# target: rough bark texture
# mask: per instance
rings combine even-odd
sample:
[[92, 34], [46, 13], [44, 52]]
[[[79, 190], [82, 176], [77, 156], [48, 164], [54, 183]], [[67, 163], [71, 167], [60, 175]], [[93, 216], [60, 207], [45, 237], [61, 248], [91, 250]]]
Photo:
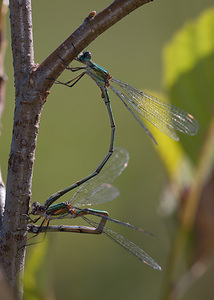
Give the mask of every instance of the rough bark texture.
[[[7, 12], [7, 6], [3, 3], [2, 2], [0, 9], [0, 137], [1, 135], [1, 120], [4, 108], [5, 96], [6, 81], [6, 77], [4, 73], [4, 60], [7, 43], [5, 35], [6, 30], [5, 29], [5, 19]], [[5, 187], [1, 173], [1, 168], [0, 171], [0, 229], [1, 229], [3, 213], [4, 212], [5, 198]]]

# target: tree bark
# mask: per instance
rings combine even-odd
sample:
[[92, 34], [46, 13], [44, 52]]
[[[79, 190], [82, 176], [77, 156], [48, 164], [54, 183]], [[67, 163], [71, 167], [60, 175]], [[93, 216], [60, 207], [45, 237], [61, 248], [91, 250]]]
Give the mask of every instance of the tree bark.
[[[6, 81], [6, 77], [4, 73], [4, 62], [5, 52], [7, 44], [6, 38], [5, 19], [7, 12], [7, 5], [3, 2], [2, 1], [0, 8], [0, 137], [1, 135], [1, 119], [3, 112], [4, 108], [5, 96]], [[0, 171], [0, 230], [1, 230], [3, 214], [4, 210], [5, 200], [5, 187], [1, 173], [1, 168]]]

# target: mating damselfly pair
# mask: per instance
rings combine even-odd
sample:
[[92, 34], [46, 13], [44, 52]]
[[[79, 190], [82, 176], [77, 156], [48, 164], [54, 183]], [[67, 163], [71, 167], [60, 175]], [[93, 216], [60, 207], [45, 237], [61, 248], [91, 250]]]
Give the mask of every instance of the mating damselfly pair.
[[[45, 219], [40, 226], [29, 225], [29, 231], [37, 234], [46, 230], [45, 224], [49, 225], [49, 221], [55, 219], [61, 219], [65, 217], [73, 218], [82, 217], [92, 227], [78, 226], [55, 226], [49, 227], [49, 231], [66, 231], [84, 233], [103, 233], [108, 237], [116, 242], [145, 263], [158, 270], [162, 269], [150, 256], [132, 242], [115, 232], [105, 226], [107, 221], [111, 221], [131, 228], [140, 231], [146, 232], [129, 224], [110, 218], [107, 212], [95, 210], [90, 208], [80, 208], [81, 205], [92, 205], [113, 200], [119, 195], [119, 191], [114, 187], [111, 184], [121, 173], [128, 163], [128, 155], [126, 150], [121, 148], [114, 151], [114, 145], [115, 125], [110, 102], [108, 87], [116, 94], [146, 132], [156, 144], [156, 141], [151, 133], [141, 120], [141, 116], [143, 116], [160, 130], [170, 137], [175, 140], [179, 140], [175, 130], [190, 135], [195, 135], [199, 127], [195, 118], [190, 114], [172, 105], [162, 101], [133, 87], [128, 84], [114, 78], [104, 69], [91, 61], [91, 52], [84, 52], [75, 59], [87, 66], [80, 67], [65, 67], [72, 72], [83, 70], [81, 74], [74, 78], [64, 83], [57, 81], [56, 82], [70, 87], [74, 86], [86, 73], [94, 80], [101, 90], [101, 96], [107, 106], [111, 127], [111, 136], [109, 152], [95, 171], [88, 176], [65, 189], [54, 194], [47, 199], [44, 206], [37, 202], [33, 202], [31, 214], [40, 216], [34, 221], [34, 223], [42, 217]], [[53, 204], [55, 201], [66, 193], [81, 185], [70, 201], [57, 204]], [[84, 215], [93, 215], [101, 218], [100, 224], [90, 220]], [[122, 92], [113, 86], [112, 83], [122, 88]], [[100, 172], [106, 163], [105, 169], [100, 174]], [[78, 207], [74, 206], [75, 203]]]

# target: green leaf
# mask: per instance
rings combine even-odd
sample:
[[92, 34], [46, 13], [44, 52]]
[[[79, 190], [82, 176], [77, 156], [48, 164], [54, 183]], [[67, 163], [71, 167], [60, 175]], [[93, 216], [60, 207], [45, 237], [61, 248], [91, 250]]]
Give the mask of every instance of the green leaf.
[[[155, 138], [158, 144], [157, 147], [155, 144], [155, 149], [158, 153], [163, 161], [167, 170], [169, 178], [173, 178], [177, 177], [177, 173], [178, 173], [180, 168], [179, 167], [181, 164], [183, 160], [185, 154], [183, 149], [181, 143], [178, 142], [170, 138], [155, 127], [149, 122], [145, 119], [144, 118], [144, 122], [151, 132], [152, 134]], [[153, 91], [145, 91], [152, 95], [159, 98], [162, 99], [164, 98], [162, 95], [158, 94]]]
[[170, 43], [165, 48], [163, 53], [164, 59], [164, 83], [172, 103], [177, 106], [189, 112], [198, 120], [200, 128], [198, 134], [194, 137], [180, 135], [182, 145], [186, 153], [196, 166], [200, 151], [207, 133], [209, 129], [214, 109], [214, 90], [213, 86], [214, 70], [214, 10], [210, 9], [205, 12], [195, 21], [186, 25], [179, 31], [175, 35]]
[[48, 242], [46, 238], [45, 240], [34, 245], [27, 247], [27, 248], [31, 247], [29, 256], [27, 257], [24, 275], [24, 299], [35, 300], [40, 300], [44, 298], [42, 295], [43, 291], [39, 290], [37, 286], [42, 286], [37, 282], [40, 281], [42, 277], [44, 279], [45, 276], [40, 274], [42, 273], [40, 272], [44, 272], [44, 265], [46, 268], [46, 264], [48, 252]]

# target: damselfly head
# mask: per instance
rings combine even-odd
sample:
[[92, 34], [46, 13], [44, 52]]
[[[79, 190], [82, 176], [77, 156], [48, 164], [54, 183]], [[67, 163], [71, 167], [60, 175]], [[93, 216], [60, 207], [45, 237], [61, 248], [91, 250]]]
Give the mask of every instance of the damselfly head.
[[41, 205], [39, 202], [36, 202], [32, 203], [32, 211], [29, 213], [35, 215], [40, 215], [40, 216], [44, 215], [46, 211], [46, 207]]
[[92, 57], [91, 53], [89, 51], [85, 51], [79, 54], [81, 55], [78, 56], [78, 60], [83, 63], [86, 63], [90, 61]]

